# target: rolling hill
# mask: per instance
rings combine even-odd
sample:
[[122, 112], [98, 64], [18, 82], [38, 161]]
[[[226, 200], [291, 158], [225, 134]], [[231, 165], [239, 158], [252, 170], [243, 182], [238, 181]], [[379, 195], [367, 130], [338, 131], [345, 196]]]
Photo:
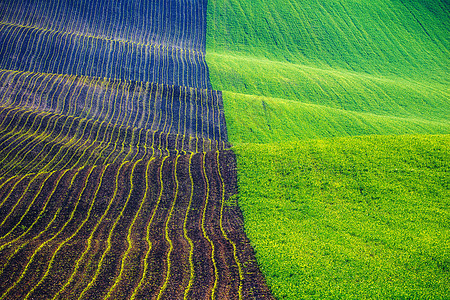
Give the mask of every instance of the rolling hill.
[[232, 0], [78, 1], [4, 0], [0, 6], [0, 299], [274, 299], [445, 299], [450, 297], [450, 226], [450, 151], [449, 147], [450, 121], [450, 4], [446, 1], [406, 0], [368, 1]]
[[450, 9], [448, 1], [395, 0], [366, 2], [350, 0], [330, 1], [254, 1], [217, 0], [208, 2], [208, 18], [206, 54], [213, 88], [222, 90], [229, 140], [237, 154], [239, 203], [243, 210], [246, 233], [255, 249], [258, 262], [275, 297], [282, 299], [444, 299], [450, 297], [449, 280], [449, 170], [450, 97], [449, 90], [450, 43]]
[[211, 88], [205, 55], [207, 1], [139, 1], [52, 1], [0, 1], [0, 299], [273, 299], [258, 266], [253, 250], [243, 230], [242, 213], [233, 198], [237, 191], [236, 158], [229, 146], [221, 92]]

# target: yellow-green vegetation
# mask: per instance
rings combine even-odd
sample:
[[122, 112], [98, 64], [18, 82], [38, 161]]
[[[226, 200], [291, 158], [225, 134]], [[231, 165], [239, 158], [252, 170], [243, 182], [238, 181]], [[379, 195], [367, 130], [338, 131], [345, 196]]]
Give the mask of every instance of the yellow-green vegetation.
[[239, 203], [244, 213], [246, 231], [256, 251], [259, 264], [275, 296], [280, 299], [448, 299], [450, 275], [449, 179], [450, 143], [450, 6], [448, 1], [402, 0], [370, 1], [348, 0], [329, 1], [297, 0], [208, 0], [207, 58], [213, 89], [222, 90], [229, 139], [238, 155]]
[[257, 258], [272, 290], [279, 299], [377, 299], [384, 298], [407, 299], [448, 299], [450, 295], [449, 279], [450, 263], [450, 190], [450, 136], [405, 135], [401, 136], [369, 136], [268, 144], [243, 144], [235, 148], [238, 159], [240, 205], [244, 213], [246, 231], [255, 249]]
[[224, 103], [229, 139], [233, 144], [246, 143], [265, 143], [327, 137], [364, 135], [369, 134], [392, 134], [431, 133], [450, 133], [450, 121], [431, 121], [414, 117], [410, 118], [351, 111], [342, 109], [332, 108], [322, 105], [308, 104], [290, 100], [243, 94], [238, 94], [230, 92], [224, 92]]

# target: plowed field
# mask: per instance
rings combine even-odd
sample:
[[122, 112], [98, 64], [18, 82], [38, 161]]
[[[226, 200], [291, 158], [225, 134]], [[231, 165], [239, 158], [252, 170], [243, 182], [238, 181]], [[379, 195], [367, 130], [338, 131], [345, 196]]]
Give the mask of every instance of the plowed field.
[[178, 299], [230, 299], [271, 297], [257, 268], [250, 245], [243, 232], [242, 216], [232, 197], [236, 192], [235, 156], [230, 150], [175, 156], [76, 169], [20, 177], [4, 182], [0, 190], [3, 197], [1, 214], [0, 263], [2, 299], [34, 299], [38, 298], [69, 299], [147, 299], [151, 298]]
[[243, 230], [243, 218], [235, 197], [237, 191], [236, 158], [229, 148], [221, 92], [212, 90], [205, 61], [206, 1], [64, 1], [4, 1], [0, 2], [0, 299], [272, 299], [256, 262], [253, 251]]

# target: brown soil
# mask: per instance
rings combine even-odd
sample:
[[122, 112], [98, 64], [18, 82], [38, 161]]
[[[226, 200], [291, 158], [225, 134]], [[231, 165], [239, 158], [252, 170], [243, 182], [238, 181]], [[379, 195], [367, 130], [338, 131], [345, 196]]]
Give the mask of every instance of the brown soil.
[[[21, 194], [26, 194], [1, 229], [4, 235], [14, 226], [34, 197], [35, 202], [24, 218], [29, 227], [34, 223], [27, 234], [13, 242], [0, 252], [0, 256], [3, 267], [1, 271], [1, 291], [8, 291], [4, 299], [22, 299], [30, 292], [30, 299], [46, 299], [57, 295], [61, 299], [77, 299], [81, 294], [83, 299], [103, 298], [109, 293], [112, 299], [129, 299], [134, 294], [137, 299], [156, 299], [161, 293], [161, 299], [183, 299], [185, 292], [189, 299], [209, 299], [213, 294], [215, 299], [239, 299], [239, 287], [241, 286], [243, 299], [271, 299], [270, 293], [259, 270], [251, 247], [243, 231], [242, 215], [238, 207], [230, 204], [229, 198], [236, 193], [236, 167], [234, 154], [230, 151], [221, 151], [217, 163], [217, 152], [200, 153], [193, 155], [189, 166], [190, 155], [170, 156], [164, 159], [137, 162], [133, 177], [131, 173], [134, 163], [116, 164], [105, 167], [86, 168], [51, 174], [36, 199], [37, 188], [47, 176], [39, 175], [29, 186], [29, 190], [24, 191], [30, 180], [26, 178], [18, 184], [4, 204], [11, 207]], [[17, 228], [10, 237], [4, 239], [3, 244], [22, 235]], [[44, 206], [48, 198], [47, 211], [38, 219], [40, 209]], [[189, 259], [191, 247], [188, 238], [193, 242], [192, 255], [193, 275]], [[224, 235], [219, 224], [224, 200], [222, 220]], [[116, 196], [113, 198], [117, 175], [118, 180]], [[87, 240], [91, 235], [93, 240], [89, 249]], [[107, 239], [111, 236], [111, 246], [108, 251]], [[146, 240], [147, 227], [149, 234], [150, 245]], [[185, 217], [187, 240], [184, 234]], [[73, 220], [68, 220], [74, 209]], [[236, 260], [234, 254], [233, 243], [236, 248]], [[92, 203], [91, 215], [87, 215]], [[242, 273], [240, 280], [239, 265]], [[97, 192], [96, 199], [91, 198]]]

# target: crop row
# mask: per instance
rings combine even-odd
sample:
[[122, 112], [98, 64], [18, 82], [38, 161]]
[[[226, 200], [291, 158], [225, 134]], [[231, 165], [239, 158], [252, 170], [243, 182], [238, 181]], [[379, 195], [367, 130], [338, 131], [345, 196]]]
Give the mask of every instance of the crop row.
[[31, 175], [10, 178], [0, 185], [0, 195], [3, 200], [0, 204], [0, 276], [4, 279], [0, 283], [1, 299], [90, 299], [94, 298], [117, 299], [250, 299], [271, 298], [258, 269], [250, 245], [243, 232], [241, 212], [229, 199], [236, 191], [236, 168], [234, 155], [229, 151], [174, 155], [144, 160]]
[[89, 36], [96, 36], [110, 39], [130, 41], [140, 44], [156, 44], [204, 52], [205, 47], [206, 1], [190, 1], [186, 0], [174, 1], [161, 0], [145, 1], [141, 0], [117, 1], [95, 1], [81, 0], [75, 2], [71, 1], [53, 0], [44, 1], [26, 0], [19, 2], [12, 0], [0, 1], [0, 22], [64, 32], [71, 32]]
[[36, 27], [26, 26], [8, 23], [0, 23], [0, 68], [4, 69], [52, 73], [104, 77], [124, 80], [147, 81], [165, 84], [206, 88], [210, 87], [204, 53], [186, 48], [173, 47], [166, 43], [156, 44], [144, 44], [131, 42], [120, 39], [110, 39], [99, 36], [94, 36], [64, 31], [58, 31]]
[[46, 172], [80, 167], [90, 165], [109, 164], [122, 161], [136, 161], [140, 159], [179, 153], [200, 152], [223, 149], [229, 146], [226, 142], [186, 135], [147, 130], [88, 119], [46, 112], [42, 112], [17, 108], [3, 108], [0, 113], [0, 177], [5, 177], [42, 171]]
[[7, 107], [22, 107], [42, 111], [48, 111], [106, 122], [116, 125], [140, 128], [167, 133], [206, 138], [222, 141], [226, 141], [226, 133], [222, 99], [221, 93], [216, 91], [185, 87], [164, 85], [153, 83], [80, 76], [0, 70], [0, 106]]

